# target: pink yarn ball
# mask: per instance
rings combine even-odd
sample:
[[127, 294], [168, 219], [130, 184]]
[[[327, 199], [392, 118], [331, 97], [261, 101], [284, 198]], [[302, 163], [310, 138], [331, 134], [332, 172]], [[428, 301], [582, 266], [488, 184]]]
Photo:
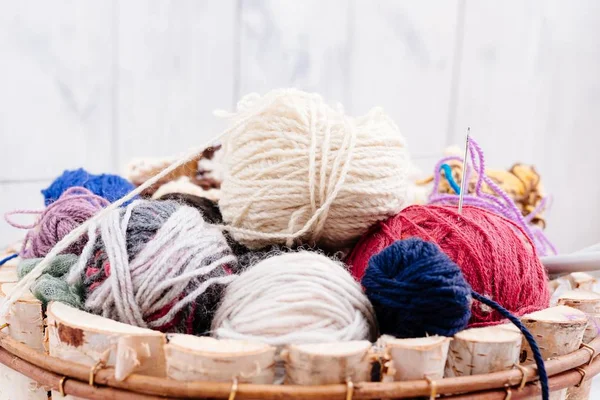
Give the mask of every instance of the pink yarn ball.
[[[546, 271], [539, 258], [534, 244], [521, 227], [506, 218], [479, 207], [465, 206], [461, 215], [454, 206], [414, 205], [406, 208], [397, 215], [375, 225], [359, 241], [346, 261], [354, 277], [359, 281], [363, 278], [371, 257], [391, 245], [396, 241], [415, 237], [437, 244], [460, 268], [466, 280], [474, 291], [495, 301], [517, 316], [540, 310], [548, 307], [550, 296]], [[476, 303], [473, 307], [470, 327], [493, 325], [505, 320], [501, 314], [484, 305]]]

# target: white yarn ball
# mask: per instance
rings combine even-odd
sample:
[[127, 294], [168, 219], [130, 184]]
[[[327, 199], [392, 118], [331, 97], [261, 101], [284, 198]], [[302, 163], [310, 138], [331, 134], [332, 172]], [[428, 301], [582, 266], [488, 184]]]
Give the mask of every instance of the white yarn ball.
[[327, 105], [321, 96], [292, 89], [279, 89], [271, 92], [262, 97], [255, 94], [246, 96], [238, 105], [238, 112], [231, 115], [232, 126], [225, 137], [223, 159], [227, 168], [223, 182], [219, 205], [224, 219], [235, 239], [252, 248], [257, 248], [276, 243], [307, 243], [339, 248], [349, 246], [373, 224], [399, 212], [405, 203], [409, 162], [408, 155], [403, 138], [394, 122], [379, 108], [372, 109], [366, 116], [353, 118]]
[[276, 346], [290, 344], [331, 342], [369, 339], [374, 340], [376, 336], [376, 322], [373, 308], [361, 287], [352, 277], [343, 266], [321, 254], [304, 251], [273, 256], [262, 261], [243, 273], [229, 285], [212, 322], [213, 337], [257, 341]]

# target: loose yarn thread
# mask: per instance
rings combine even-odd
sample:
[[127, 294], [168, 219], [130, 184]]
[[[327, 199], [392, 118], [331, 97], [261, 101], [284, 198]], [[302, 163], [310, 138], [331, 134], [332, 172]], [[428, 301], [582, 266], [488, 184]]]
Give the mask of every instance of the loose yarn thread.
[[260, 262], [240, 275], [237, 280], [230, 284], [216, 313], [212, 325], [214, 338], [253, 340], [277, 346], [295, 343], [313, 343], [369, 339], [374, 340], [377, 334], [376, 323], [373, 308], [361, 288], [341, 264], [317, 253], [302, 251], [273, 256]]
[[369, 266], [362, 281], [367, 295], [372, 302], [377, 315], [382, 333], [389, 333], [399, 337], [421, 337], [434, 334], [450, 336], [465, 328], [469, 319], [471, 297], [499, 313], [503, 317], [510, 320], [522, 333], [530, 345], [537, 366], [542, 388], [542, 397], [547, 400], [549, 395], [548, 380], [542, 355], [532, 334], [518, 319], [498, 303], [472, 290], [464, 278], [458, 266], [436, 245], [418, 238], [411, 238], [395, 242], [370, 259]]
[[474, 299], [487, 306], [493, 309], [505, 318], [511, 321], [521, 332], [524, 336], [532, 351], [534, 360], [536, 364], [538, 375], [540, 379], [542, 398], [544, 400], [549, 400], [550, 396], [548, 377], [543, 357], [540, 349], [534, 337], [531, 333], [521, 322], [517, 317], [498, 303], [490, 299], [475, 292], [470, 293]]
[[[222, 215], [217, 204], [213, 201], [207, 198], [184, 193], [171, 193], [165, 195], [160, 198], [162, 200], [172, 200], [198, 209], [207, 223], [218, 225], [223, 223]], [[238, 259], [238, 271], [244, 269], [250, 265], [254, 264], [258, 260], [266, 258], [267, 254], [274, 250], [272, 248], [260, 249], [252, 251], [243, 245], [235, 241], [225, 230], [224, 235], [227, 240], [230, 247]]]
[[[28, 229], [20, 254], [21, 258], [34, 258], [46, 256], [54, 246], [78, 226], [92, 217], [105, 207], [109, 205], [109, 201], [82, 187], [71, 187], [64, 192], [57, 201], [53, 202], [44, 211], [17, 210], [5, 214], [5, 220], [12, 226], [23, 229]], [[25, 214], [40, 215], [35, 223], [28, 225], [15, 223], [8, 217], [19, 214]], [[86, 238], [82, 237], [63, 251], [67, 253], [80, 254], [85, 244]]]
[[452, 175], [452, 170], [449, 164], [445, 163], [440, 166], [440, 171], [443, 171], [448, 182], [450, 186], [455, 192], [456, 194], [460, 195], [460, 186], [457, 184]]
[[[55, 245], [53, 248], [35, 268], [25, 277], [19, 281], [10, 294], [6, 297], [4, 302], [0, 307], [0, 317], [8, 315], [11, 307], [32, 285], [41, 275], [43, 271], [54, 257], [64, 251], [74, 242], [87, 232], [88, 229], [104, 218], [114, 210], [135, 198], [161, 180], [168, 176], [182, 166], [198, 158], [204, 153], [205, 149], [220, 142], [225, 137], [246, 123], [255, 116], [251, 114], [244, 117], [237, 118], [230, 127], [220, 134], [208, 140], [200, 146], [183, 153], [181, 157], [133, 190], [101, 211], [93, 218], [85, 222], [77, 228], [72, 231]], [[219, 112], [218, 115], [225, 115], [226, 113]], [[265, 103], [265, 107], [269, 105]]]
[[223, 158], [229, 170], [222, 183], [219, 205], [225, 222], [232, 226], [227, 228], [235, 239], [251, 248], [259, 248], [274, 244], [285, 244], [289, 246], [300, 243], [317, 244], [327, 247], [344, 247], [350, 245], [374, 223], [397, 213], [403, 205], [406, 195], [409, 160], [404, 141], [396, 125], [381, 109], [373, 109], [365, 116], [353, 118], [327, 105], [321, 96], [292, 89], [271, 91], [262, 97], [255, 94], [244, 97], [237, 106], [237, 113], [229, 114], [234, 125], [223, 144]]
[[88, 232], [89, 239], [78, 262], [71, 270], [66, 280], [71, 285], [83, 283], [86, 289], [85, 309], [89, 312], [129, 324], [169, 332], [191, 333], [202, 334], [207, 330], [225, 285], [233, 281], [236, 276], [230, 273], [236, 268], [236, 259], [219, 229], [205, 222], [198, 210], [172, 201], [156, 201], [136, 200], [124, 209], [114, 210], [99, 223], [98, 231], [93, 225]]
[[94, 175], [82, 168], [74, 170], [65, 170], [62, 175], [55, 179], [48, 188], [41, 191], [44, 197], [46, 207], [59, 199], [66, 190], [72, 187], [83, 187], [95, 194], [106, 199], [110, 202], [114, 202], [134, 189], [134, 185], [125, 179], [117, 175], [108, 174]]
[[[546, 273], [532, 242], [520, 226], [501, 216], [482, 208], [466, 205], [460, 215], [454, 206], [425, 205], [425, 206], [414, 205], [406, 208], [397, 215], [374, 226], [360, 241], [354, 248], [346, 261], [351, 267], [351, 271], [356, 280], [361, 280], [371, 257], [396, 241], [412, 237], [417, 237], [437, 244], [460, 268], [466, 280], [475, 291], [501, 304], [511, 312], [519, 316], [548, 307], [550, 298]], [[475, 303], [472, 308], [472, 314], [469, 327], [484, 326], [497, 323], [502, 320], [502, 316], [480, 303]]]
[[[482, 149], [472, 137], [469, 141], [469, 151], [471, 158], [471, 162], [477, 174], [477, 179], [473, 195], [464, 193], [464, 203], [484, 208], [501, 215], [519, 225], [534, 243], [541, 256], [558, 253], [556, 249], [540, 227], [531, 224], [532, 219], [546, 207], [548, 198], [543, 198], [535, 209], [524, 217], [516, 204], [504, 190], [491, 179], [485, 175], [485, 159]], [[450, 168], [444, 170], [444, 166], [449, 161], [463, 161], [462, 157], [456, 156], [450, 156], [440, 159], [434, 169], [434, 179], [433, 188], [429, 200], [429, 204], [446, 204], [457, 205], [459, 200], [460, 188], [455, 188], [452, 184], [453, 180]], [[443, 168], [446, 178], [451, 180], [451, 184], [457, 195], [439, 193], [439, 187], [441, 176], [440, 172]], [[482, 188], [484, 183], [494, 191], [496, 195], [485, 193]], [[468, 165], [463, 178], [468, 182], [471, 171]]]
[[[181, 166], [199, 156], [203, 152], [206, 147], [219, 141], [229, 131], [227, 130], [221, 134], [208, 141], [201, 146], [183, 154], [179, 160], [174, 162], [150, 179], [99, 212], [96, 216], [85, 222], [73, 230], [59, 241], [37, 266], [26, 276], [17, 283], [11, 293], [6, 297], [4, 302], [0, 307], [0, 317], [5, 317], [9, 314], [11, 306], [26, 292], [41, 275], [53, 258], [60, 254], [87, 232], [87, 230], [114, 210], [131, 200], [163, 178], [167, 176]], [[235, 129], [235, 125], [231, 128]]]
[[18, 257], [18, 254], [15, 253], [15, 254], [10, 255], [0, 260], [0, 266], [4, 265], [4, 264], [13, 259]]
[[[254, 119], [269, 107], [273, 105], [278, 98], [284, 95], [286, 91], [280, 92], [276, 95], [272, 95], [262, 101], [260, 105], [250, 113], [239, 112], [236, 116], [227, 130], [186, 153], [180, 158], [132, 191], [113, 203], [71, 232], [56, 244], [53, 248], [35, 268], [15, 286], [14, 290], [8, 295], [0, 308], [0, 316], [6, 316], [9, 312], [11, 306], [25, 293], [41, 274], [52, 258], [66, 250], [71, 244], [79, 239], [92, 226], [104, 218], [115, 209], [121, 206], [152, 186], [157, 182], [166, 177], [183, 165], [199, 157], [206, 148], [219, 142], [225, 137], [239, 131], [240, 127], [246, 127], [249, 121]], [[292, 240], [303, 235], [318, 219], [326, 216], [330, 203], [321, 205], [318, 212], [305, 224], [305, 228], [291, 234], [287, 233], [283, 234], [276, 233], [271, 235], [280, 240]], [[333, 201], [333, 194], [340, 192], [338, 187], [344, 180], [342, 178], [349, 167], [347, 162], [342, 164], [342, 157], [337, 157], [333, 160], [335, 167], [331, 169], [337, 171], [329, 177], [332, 184], [338, 171], [345, 172], [340, 174], [337, 185], [326, 185], [333, 191], [328, 196], [329, 202]], [[319, 183], [323, 182], [322, 188], [318, 193], [325, 195], [324, 191], [326, 180], [323, 175], [319, 175]], [[371, 191], [366, 197], [375, 198], [382, 194], [370, 187]], [[343, 140], [344, 148], [348, 148], [352, 144], [347, 141], [354, 135], [346, 135]], [[388, 144], [384, 142], [378, 147], [383, 154], [388, 150]], [[402, 170], [401, 168], [393, 169], [393, 175], [397, 179]], [[398, 152], [396, 159], [405, 159], [407, 155], [403, 152]], [[266, 236], [273, 238], [268, 233], [260, 232], [261, 237]], [[229, 230], [241, 233], [240, 229], [228, 228]], [[383, 213], [390, 213], [390, 209], [380, 210]], [[397, 136], [386, 140], [391, 139], [395, 142], [399, 140]], [[344, 125], [349, 124], [349, 119], [344, 119]], [[329, 151], [327, 151], [328, 156], [323, 158], [329, 161]], [[240, 110], [245, 109], [242, 101]], [[311, 141], [316, 148], [316, 140]], [[380, 154], [370, 154], [377, 158]], [[242, 230], [247, 234], [252, 231]], [[328, 148], [323, 148], [323, 153]], [[331, 132], [327, 128], [325, 132]], [[328, 162], [320, 165], [329, 164]]]

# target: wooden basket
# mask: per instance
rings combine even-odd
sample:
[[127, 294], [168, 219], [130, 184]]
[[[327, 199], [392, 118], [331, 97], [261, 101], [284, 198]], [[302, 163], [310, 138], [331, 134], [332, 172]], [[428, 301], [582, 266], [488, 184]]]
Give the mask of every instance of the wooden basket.
[[[530, 366], [499, 372], [465, 377], [447, 378], [436, 381], [423, 380], [385, 383], [367, 382], [316, 386], [244, 384], [213, 382], [183, 382], [134, 374], [120, 382], [115, 379], [114, 370], [110, 368], [97, 370], [93, 368], [52, 357], [30, 348], [5, 334], [0, 333], [0, 363], [32, 379], [45, 387], [61, 393], [92, 399], [151, 399], [166, 398], [271, 399], [321, 399], [325, 400], [344, 399], [413, 398], [419, 396], [431, 397], [441, 394], [443, 398], [492, 400], [527, 398], [541, 393], [535, 366]], [[595, 357], [600, 348], [600, 337], [595, 339], [586, 347], [546, 362], [551, 390], [573, 387], [589, 380], [600, 372], [600, 358]]]
[[[407, 380], [399, 382], [376, 382], [348, 381], [344, 384], [316, 385], [284, 385], [245, 383], [235, 380], [217, 382], [178, 380], [133, 373], [119, 376], [119, 371], [96, 363], [96, 358], [59, 358], [50, 356], [46, 352], [58, 335], [63, 337], [65, 344], [78, 339], [69, 333], [77, 330], [63, 320], [57, 319], [56, 307], [68, 307], [58, 303], [49, 305], [46, 314], [49, 323], [45, 324], [41, 302], [30, 296], [25, 296], [14, 305], [15, 319], [6, 321], [12, 325], [0, 323], [0, 364], [25, 376], [38, 384], [36, 398], [45, 398], [46, 390], [52, 390], [59, 398], [60, 394], [92, 399], [145, 399], [174, 398], [261, 399], [380, 399], [424, 397], [428, 398], [477, 399], [493, 400], [529, 398], [541, 392], [535, 365], [526, 366], [484, 374], [430, 380]], [[590, 383], [592, 377], [600, 373], [600, 358], [595, 356], [600, 350], [600, 336], [590, 340], [597, 335], [598, 320], [584, 319], [584, 324], [578, 323], [577, 338], [563, 337], [563, 341], [554, 340], [560, 336], [548, 335], [552, 340], [539, 342], [550, 358], [546, 363], [551, 392]], [[585, 295], [579, 294], [566, 303], [572, 307], [558, 306], [568, 309], [566, 331], [572, 331], [574, 326], [574, 313], [586, 314], [576, 308], [599, 316], [600, 298], [597, 294], [586, 304]], [[144, 362], [154, 364], [164, 363], [166, 336], [158, 332], [145, 330], [144, 337], [153, 341], [154, 354], [162, 354], [162, 361], [155, 355]], [[79, 324], [83, 318], [94, 319], [91, 331], [98, 332], [94, 327], [101, 327], [107, 332], [112, 332], [110, 325], [120, 323], [78, 311], [79, 315], [72, 318]], [[0, 298], [6, 286], [16, 281], [16, 260], [0, 269], [5, 275], [0, 283]], [[534, 333], [539, 341], [544, 339], [544, 331], [537, 329]], [[526, 324], [536, 321], [531, 314], [521, 320]], [[91, 336], [95, 333], [86, 331], [86, 342]], [[4, 382], [0, 387], [0, 399], [3, 393]], [[583, 337], [585, 345], [578, 346]], [[127, 329], [141, 329], [126, 325]]]

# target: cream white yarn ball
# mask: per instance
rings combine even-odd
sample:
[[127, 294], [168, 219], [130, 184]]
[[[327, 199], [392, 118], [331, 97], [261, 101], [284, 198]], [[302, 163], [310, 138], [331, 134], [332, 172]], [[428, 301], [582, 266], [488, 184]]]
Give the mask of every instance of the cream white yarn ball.
[[360, 286], [342, 265], [318, 253], [303, 251], [272, 256], [260, 262], [240, 275], [228, 287], [213, 320], [212, 326], [213, 336], [219, 338], [257, 341], [276, 346], [291, 344], [332, 342], [369, 339], [374, 340], [377, 335], [376, 320], [372, 306]]
[[408, 180], [409, 159], [404, 139], [394, 122], [379, 108], [373, 109], [364, 116], [356, 118], [345, 115], [341, 109], [335, 109], [326, 104], [320, 95], [292, 89], [281, 89], [270, 92], [262, 97], [255, 94], [244, 97], [238, 105], [236, 113], [230, 115], [232, 126], [226, 133], [223, 145], [223, 160], [226, 167], [219, 204], [223, 217], [235, 239], [252, 248], [258, 248], [277, 243], [290, 245], [301, 243], [316, 244], [332, 248], [340, 248], [350, 246], [373, 224], [399, 212], [405, 203]]

